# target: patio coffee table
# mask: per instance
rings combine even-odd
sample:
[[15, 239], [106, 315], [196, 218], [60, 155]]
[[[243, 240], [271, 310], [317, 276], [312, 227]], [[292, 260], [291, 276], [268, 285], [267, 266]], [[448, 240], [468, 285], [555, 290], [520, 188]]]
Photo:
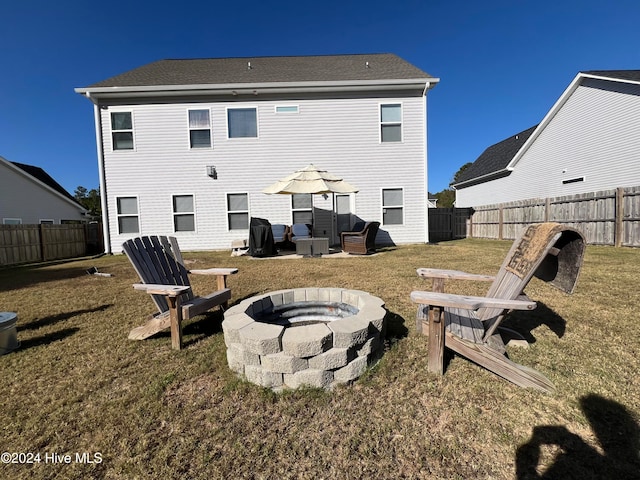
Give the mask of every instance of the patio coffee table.
[[317, 256], [329, 253], [329, 245], [328, 238], [309, 238], [307, 239], [298, 239], [296, 242], [296, 254], [307, 256]]

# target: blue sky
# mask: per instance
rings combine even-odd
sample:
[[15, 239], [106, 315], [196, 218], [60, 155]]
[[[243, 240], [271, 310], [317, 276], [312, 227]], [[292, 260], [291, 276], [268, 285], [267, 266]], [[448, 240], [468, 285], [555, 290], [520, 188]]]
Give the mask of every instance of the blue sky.
[[442, 80], [428, 95], [428, 156], [429, 190], [434, 193], [447, 187], [454, 174], [464, 163], [475, 160], [486, 147], [539, 123], [580, 70], [640, 69], [640, 3], [636, 0], [535, 0], [471, 0], [321, 1], [193, 1], [169, 2], [138, 0], [104, 2], [67, 0], [59, 2], [24, 0], [3, 5], [0, 21], [0, 156], [12, 161], [41, 166], [72, 194], [79, 184], [89, 189], [99, 187], [92, 104], [72, 90], [163, 58], [180, 58], [367, 53], [394, 53]]

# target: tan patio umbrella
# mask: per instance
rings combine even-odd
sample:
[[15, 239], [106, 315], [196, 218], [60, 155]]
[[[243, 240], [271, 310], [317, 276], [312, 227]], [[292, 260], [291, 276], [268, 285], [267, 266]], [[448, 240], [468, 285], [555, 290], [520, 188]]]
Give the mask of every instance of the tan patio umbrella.
[[[318, 168], [311, 164], [278, 181], [272, 185], [264, 189], [262, 193], [271, 194], [313, 194], [346, 193], [357, 193], [358, 189], [341, 178], [331, 174], [324, 170]], [[313, 237], [313, 195], [311, 208], [312, 216], [312, 229], [311, 233]]]
[[333, 175], [324, 170], [319, 169], [311, 164], [278, 181], [272, 185], [264, 189], [262, 193], [271, 194], [316, 194], [339, 193], [357, 193], [358, 189], [341, 178]]

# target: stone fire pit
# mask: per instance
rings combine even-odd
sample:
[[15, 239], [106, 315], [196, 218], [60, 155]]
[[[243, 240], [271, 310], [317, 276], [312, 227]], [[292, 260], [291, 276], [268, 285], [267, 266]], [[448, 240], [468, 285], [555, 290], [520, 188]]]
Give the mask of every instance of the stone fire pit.
[[384, 319], [386, 313], [383, 300], [362, 291], [333, 288], [303, 288], [277, 291], [247, 299], [226, 311], [222, 323], [229, 367], [252, 383], [277, 390], [287, 387], [296, 388], [304, 385], [328, 389], [338, 384], [351, 382], [363, 374], [369, 364], [376, 360], [381, 352], [385, 326]]

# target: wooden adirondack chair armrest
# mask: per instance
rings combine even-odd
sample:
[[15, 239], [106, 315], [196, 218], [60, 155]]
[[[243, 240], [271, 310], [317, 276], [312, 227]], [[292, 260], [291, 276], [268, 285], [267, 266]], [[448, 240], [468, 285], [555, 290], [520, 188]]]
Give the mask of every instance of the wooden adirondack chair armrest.
[[238, 268], [210, 268], [208, 269], [203, 269], [189, 270], [189, 273], [205, 275], [219, 275], [226, 276], [238, 273]]
[[227, 276], [238, 273], [238, 268], [209, 268], [211, 269], [206, 269], [190, 270], [189, 272], [194, 274], [209, 275], [215, 275], [217, 278], [217, 289], [221, 290], [228, 287], [226, 282]]
[[491, 282], [495, 280], [495, 276], [475, 274], [454, 270], [427, 268], [420, 268], [415, 271], [421, 278], [430, 279], [445, 279], [464, 280], [487, 281]]
[[156, 284], [133, 284], [133, 289], [144, 291], [149, 294], [154, 295], [163, 295], [168, 297], [173, 298], [185, 293], [191, 289], [191, 287], [187, 286], [168, 285]]
[[485, 297], [467, 296], [434, 292], [414, 291], [411, 294], [411, 300], [416, 303], [442, 307], [460, 308], [470, 310], [476, 310], [482, 307], [511, 309], [512, 310], [533, 310], [536, 306], [536, 302], [531, 301], [502, 299], [496, 298]]

